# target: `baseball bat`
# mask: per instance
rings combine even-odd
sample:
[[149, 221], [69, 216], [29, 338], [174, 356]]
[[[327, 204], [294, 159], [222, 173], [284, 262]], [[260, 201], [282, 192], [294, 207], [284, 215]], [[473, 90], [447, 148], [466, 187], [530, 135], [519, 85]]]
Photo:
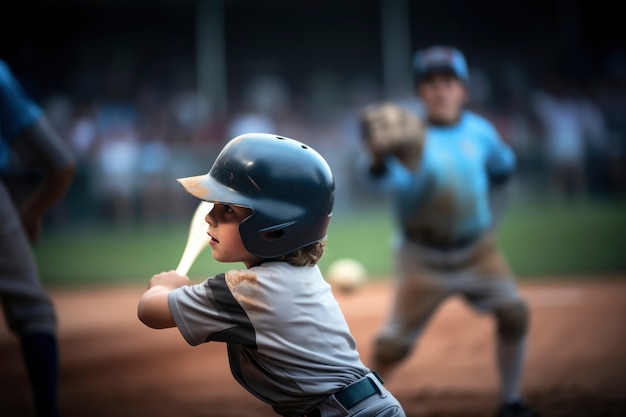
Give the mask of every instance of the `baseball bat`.
[[213, 204], [202, 200], [195, 211], [191, 220], [190, 227], [186, 244], [178, 265], [176, 269], [176, 272], [181, 275], [186, 275], [199, 254], [209, 245], [210, 239], [207, 233], [207, 224], [204, 219], [207, 214], [211, 211]]

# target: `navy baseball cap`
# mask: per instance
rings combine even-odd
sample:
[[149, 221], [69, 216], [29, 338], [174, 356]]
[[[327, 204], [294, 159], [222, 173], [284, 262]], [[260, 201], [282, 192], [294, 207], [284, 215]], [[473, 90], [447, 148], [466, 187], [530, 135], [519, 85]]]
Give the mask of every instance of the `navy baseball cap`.
[[414, 56], [413, 66], [415, 81], [417, 83], [426, 76], [431, 74], [445, 72], [453, 74], [467, 85], [469, 82], [469, 74], [467, 64], [464, 56], [462, 52], [455, 48], [447, 46], [434, 46], [416, 52]]

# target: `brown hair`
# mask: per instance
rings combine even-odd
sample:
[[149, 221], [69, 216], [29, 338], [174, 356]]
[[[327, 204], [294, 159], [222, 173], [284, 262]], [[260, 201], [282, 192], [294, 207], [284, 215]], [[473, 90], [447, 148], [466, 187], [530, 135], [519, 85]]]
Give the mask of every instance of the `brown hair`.
[[323, 240], [304, 247], [282, 256], [277, 260], [284, 261], [295, 266], [313, 266], [320, 260], [324, 252], [324, 249], [326, 245], [326, 240]]

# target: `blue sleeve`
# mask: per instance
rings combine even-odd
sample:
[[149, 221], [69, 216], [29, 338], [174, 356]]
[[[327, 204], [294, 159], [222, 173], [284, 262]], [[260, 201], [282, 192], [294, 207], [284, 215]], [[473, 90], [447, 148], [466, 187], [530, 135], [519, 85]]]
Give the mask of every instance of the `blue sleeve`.
[[489, 144], [486, 165], [488, 175], [491, 184], [496, 185], [504, 183], [510, 178], [514, 171], [516, 166], [516, 157], [511, 147], [502, 140], [500, 136], [494, 128], [491, 125], [488, 131], [488, 138]]
[[362, 180], [365, 186], [379, 192], [392, 192], [401, 190], [405, 190], [411, 186], [415, 185], [416, 180], [421, 176], [424, 169], [423, 164], [415, 171], [411, 171], [404, 166], [395, 156], [391, 155], [387, 156], [384, 161], [385, 171], [378, 175], [371, 173], [369, 159], [364, 155], [356, 160], [357, 177]]
[[40, 107], [26, 95], [19, 83], [14, 77], [7, 65], [0, 59], [0, 134], [4, 139], [5, 142], [10, 143], [22, 130], [38, 120], [42, 113]]
[[4, 61], [0, 60], [0, 174], [5, 172], [10, 163], [11, 153], [11, 143], [22, 130], [38, 120], [41, 116], [42, 112], [38, 105], [28, 98]]

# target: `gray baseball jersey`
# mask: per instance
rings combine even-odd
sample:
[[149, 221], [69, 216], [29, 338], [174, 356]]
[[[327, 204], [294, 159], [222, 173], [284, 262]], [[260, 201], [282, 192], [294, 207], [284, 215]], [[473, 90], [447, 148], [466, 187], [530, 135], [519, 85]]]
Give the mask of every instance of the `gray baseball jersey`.
[[208, 279], [197, 285], [182, 287], [171, 292], [169, 296], [170, 309], [179, 330], [187, 342], [192, 345], [213, 341], [226, 342], [233, 376], [244, 388], [263, 401], [271, 405], [278, 414], [303, 414], [334, 392], [362, 378], [370, 371], [362, 362], [346, 321], [328, 283], [324, 280], [318, 267], [297, 267], [284, 262], [267, 262], [245, 270], [233, 270]]

